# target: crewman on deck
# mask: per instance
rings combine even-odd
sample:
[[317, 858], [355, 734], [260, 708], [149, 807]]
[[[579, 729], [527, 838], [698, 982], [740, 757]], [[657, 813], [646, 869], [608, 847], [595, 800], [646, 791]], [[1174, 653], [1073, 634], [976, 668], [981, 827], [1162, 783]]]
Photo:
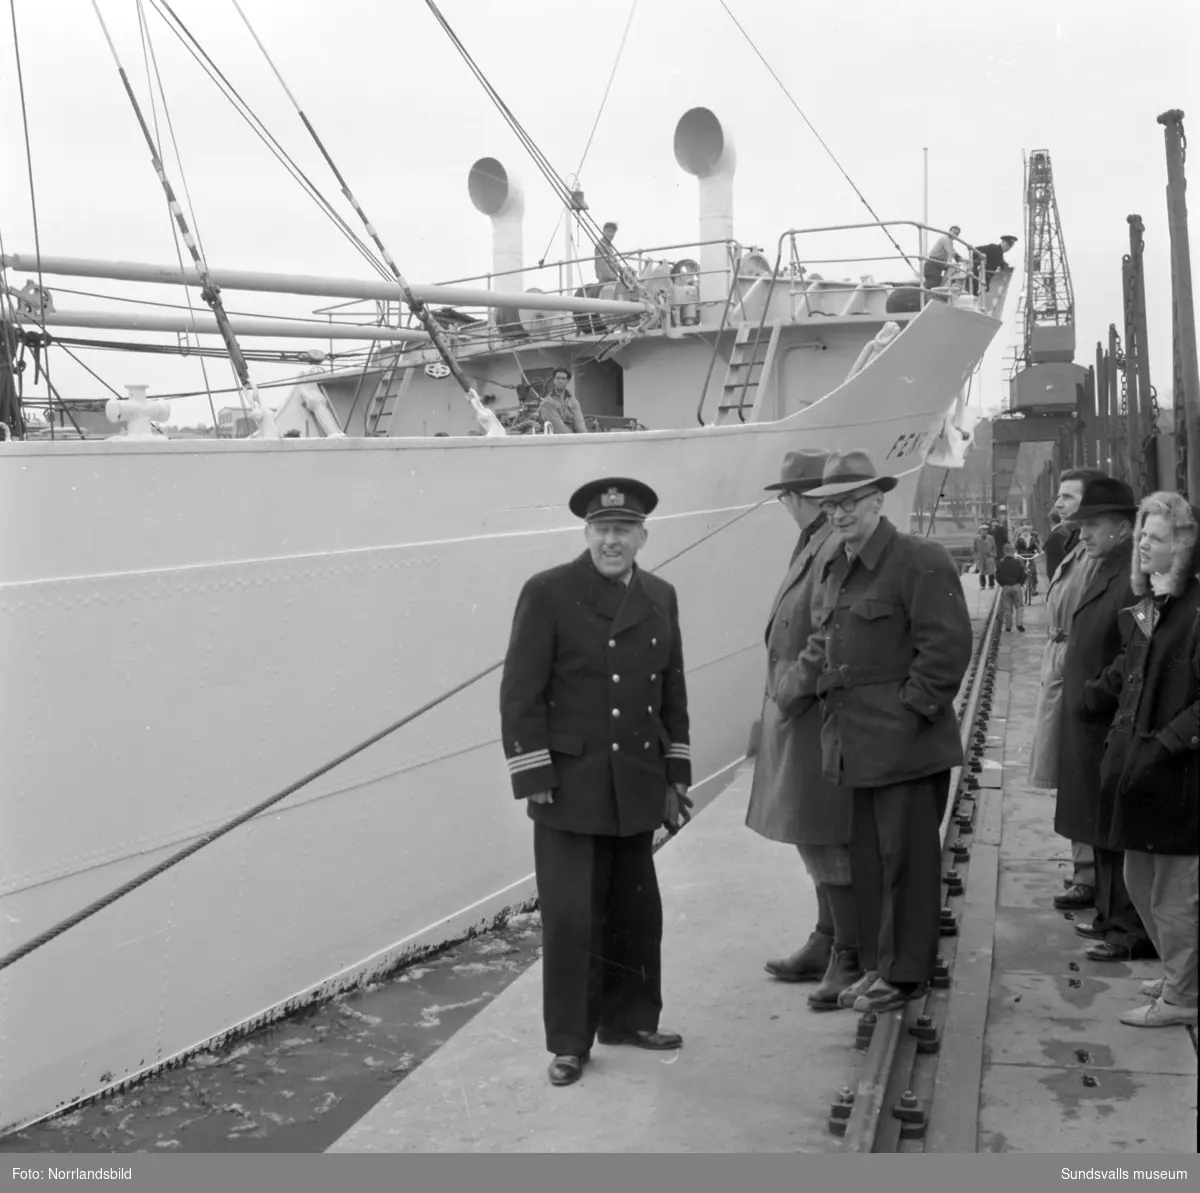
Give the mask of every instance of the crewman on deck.
[[556, 434], [584, 433], [588, 430], [579, 402], [568, 387], [572, 374], [568, 368], [560, 367], [554, 370], [551, 387], [540, 404], [539, 413], [544, 423]]
[[594, 259], [595, 272], [598, 283], [602, 284], [620, 281], [620, 263], [613, 241], [618, 228], [617, 223], [611, 221], [604, 224], [602, 240], [598, 244]]
[[677, 596], [671, 584], [638, 568], [634, 560], [647, 539], [646, 518], [658, 504], [654, 490], [635, 479], [607, 478], [584, 484], [570, 499], [570, 510], [585, 521], [586, 551], [572, 561], [533, 576], [520, 592], [500, 688], [501, 736], [516, 799], [524, 799], [534, 826], [535, 869], [543, 926], [543, 1014], [551, 1084], [567, 1085], [579, 1080], [594, 1041], [665, 1051], [681, 1047], [681, 1035], [660, 1028], [662, 908], [652, 851], [655, 830], [675, 831], [689, 819], [691, 774], [688, 712]]
[[850, 870], [851, 793], [825, 778], [822, 767], [820, 709], [807, 700], [804, 712], [780, 693], [791, 669], [804, 666], [797, 660], [809, 641], [821, 590], [817, 580], [821, 568], [839, 548], [825, 513], [804, 495], [821, 484], [828, 452], [803, 448], [784, 455], [780, 481], [770, 486], [800, 529], [800, 536], [768, 619], [765, 637], [768, 657], [767, 686], [746, 824], [763, 838], [795, 846], [816, 890], [817, 922], [805, 945], [786, 958], [766, 961], [766, 971], [781, 981], [820, 983], [809, 996], [809, 1005], [817, 1010], [837, 1010], [839, 995], [861, 976], [858, 960], [857, 931]]
[[899, 531], [882, 513], [884, 495], [898, 484], [894, 477], [879, 475], [868, 452], [832, 453], [820, 486], [808, 494], [829, 518], [842, 548], [823, 567], [823, 606], [806, 656], [823, 664], [796, 669], [794, 682], [782, 686], [778, 699], [802, 706], [801, 697], [822, 698], [824, 776], [852, 791], [851, 874], [857, 915], [859, 955], [865, 975], [839, 998], [862, 1013], [896, 1010], [928, 988], [937, 956], [941, 901], [940, 824], [948, 802], [950, 771], [964, 759], [954, 702], [970, 661], [973, 634], [957, 568], [944, 546]]
[[951, 261], [962, 261], [961, 257], [956, 251], [954, 245], [961, 232], [960, 226], [951, 226], [949, 234], [939, 237], [930, 250], [923, 268], [924, 283], [927, 289], [933, 289], [941, 285]]

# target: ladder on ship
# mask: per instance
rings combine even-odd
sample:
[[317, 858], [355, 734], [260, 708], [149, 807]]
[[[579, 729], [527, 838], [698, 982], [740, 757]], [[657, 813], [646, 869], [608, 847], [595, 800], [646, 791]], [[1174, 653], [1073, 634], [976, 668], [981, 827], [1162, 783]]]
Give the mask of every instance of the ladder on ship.
[[716, 424], [725, 425], [739, 421], [745, 422], [754, 409], [760, 391], [769, 377], [779, 341], [782, 321], [777, 319], [770, 326], [743, 324], [737, 330], [723, 386]]
[[[388, 434], [392, 417], [397, 404], [407, 391], [412, 383], [414, 368], [406, 366], [401, 367], [398, 356], [393, 358], [380, 379], [367, 405], [365, 413], [365, 436], [370, 437], [380, 437]], [[404, 374], [398, 392], [392, 393], [392, 385], [396, 375], [401, 370]]]

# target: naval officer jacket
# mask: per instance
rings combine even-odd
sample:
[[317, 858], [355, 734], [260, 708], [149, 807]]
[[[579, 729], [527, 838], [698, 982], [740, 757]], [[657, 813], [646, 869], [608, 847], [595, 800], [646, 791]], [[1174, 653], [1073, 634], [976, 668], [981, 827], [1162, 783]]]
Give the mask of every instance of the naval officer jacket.
[[[776, 699], [799, 710], [815, 695], [823, 700], [822, 751], [826, 778], [850, 788], [875, 788], [907, 782], [960, 766], [963, 756], [954, 701], [970, 662], [973, 636], [970, 618], [957, 569], [944, 546], [900, 532], [884, 517], [851, 564], [842, 550], [824, 564], [823, 608], [805, 657], [814, 660], [808, 669], [793, 669]], [[819, 673], [814, 662], [823, 659]]]
[[691, 783], [688, 710], [676, 593], [670, 583], [636, 568], [628, 586], [600, 575], [586, 551], [574, 561], [535, 575], [525, 585], [518, 600], [500, 690], [502, 740], [515, 798], [552, 790], [553, 804], [528, 803], [529, 818], [549, 827], [582, 834], [625, 836], [657, 830], [663, 824], [668, 783]]

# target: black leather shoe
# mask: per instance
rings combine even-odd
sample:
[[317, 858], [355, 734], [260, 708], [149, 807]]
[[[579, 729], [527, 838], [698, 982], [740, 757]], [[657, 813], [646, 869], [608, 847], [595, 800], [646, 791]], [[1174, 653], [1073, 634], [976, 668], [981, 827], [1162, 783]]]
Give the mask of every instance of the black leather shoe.
[[582, 1075], [582, 1069], [589, 1059], [587, 1053], [582, 1056], [568, 1055], [556, 1056], [549, 1067], [548, 1073], [551, 1084], [558, 1086], [564, 1086], [577, 1082]]
[[1106, 930], [1097, 928], [1095, 924], [1081, 923], [1075, 923], [1074, 928], [1075, 932], [1082, 937], [1091, 940], [1104, 941], [1107, 934]]
[[680, 1034], [668, 1031], [634, 1031], [623, 1029], [601, 1027], [597, 1034], [597, 1041], [604, 1045], [618, 1045], [627, 1044], [650, 1050], [677, 1050], [683, 1042]]
[[814, 931], [805, 945], [786, 959], [768, 960], [763, 968], [778, 980], [793, 982], [820, 981], [828, 968], [833, 950], [833, 938], [823, 933]]
[[1094, 887], [1085, 885], [1071, 883], [1063, 893], [1054, 897], [1053, 902], [1056, 909], [1063, 910], [1081, 910], [1094, 906]]
[[856, 949], [835, 950], [829, 967], [821, 982], [809, 996], [808, 1005], [815, 1011], [835, 1011], [841, 1008], [840, 995], [863, 977]]

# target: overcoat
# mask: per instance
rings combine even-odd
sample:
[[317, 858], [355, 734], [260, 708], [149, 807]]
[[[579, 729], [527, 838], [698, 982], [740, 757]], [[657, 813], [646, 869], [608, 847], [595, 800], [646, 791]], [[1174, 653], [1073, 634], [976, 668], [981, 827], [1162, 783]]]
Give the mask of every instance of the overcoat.
[[[970, 661], [973, 638], [970, 617], [956, 566], [944, 546], [899, 532], [883, 517], [851, 568], [843, 551], [837, 551], [822, 568], [822, 606], [803, 666], [792, 668], [784, 678], [776, 697], [782, 711], [796, 714], [816, 696], [822, 698], [822, 742], [825, 777], [851, 788], [884, 787], [947, 771], [962, 763], [963, 755], [954, 702]], [[807, 660], [824, 659], [819, 671]]]
[[803, 543], [791, 563], [774, 601], [765, 634], [768, 667], [761, 736], [753, 777], [746, 825], [767, 839], [794, 845], [836, 845], [849, 843], [853, 794], [826, 779], [822, 770], [820, 709], [814, 704], [798, 716], [786, 716], [774, 700], [782, 676], [795, 664], [813, 632], [814, 603], [819, 607], [821, 588], [817, 581], [821, 567], [838, 548], [827, 523], [822, 523]]
[[1108, 818], [1102, 826], [1111, 849], [1194, 856], [1200, 851], [1200, 583], [1200, 552], [1189, 542], [1170, 573], [1170, 592], [1157, 600], [1145, 591], [1145, 576], [1135, 564], [1132, 582], [1137, 604], [1120, 612], [1123, 652], [1087, 690], [1088, 708], [1098, 715], [1115, 713], [1101, 765], [1101, 815]]
[[1086, 703], [1086, 683], [1097, 679], [1121, 652], [1120, 610], [1133, 603], [1129, 572], [1132, 552], [1132, 537], [1114, 548], [1104, 559], [1080, 601], [1071, 624], [1063, 662], [1061, 709], [1058, 740], [1058, 778], [1054, 831], [1071, 841], [1107, 848], [1100, 812], [1100, 765], [1113, 713], [1111, 709], [1104, 713], [1089, 712]]
[[554, 829], [590, 835], [627, 836], [653, 831], [663, 826], [668, 783], [691, 783], [689, 720], [676, 591], [669, 583], [636, 567], [628, 586], [600, 575], [586, 551], [573, 561], [531, 577], [519, 595], [500, 686], [502, 741], [515, 798], [552, 790], [552, 804], [528, 803], [529, 818]]
[[1029, 782], [1033, 787], [1053, 790], [1058, 784], [1059, 730], [1062, 713], [1063, 668], [1069, 632], [1069, 618], [1063, 615], [1062, 603], [1065, 582], [1078, 568], [1086, 565], [1082, 553], [1073, 547], [1052, 575], [1046, 597], [1048, 639], [1041, 662], [1040, 682], [1029, 768]]
[[989, 533], [984, 535], [977, 535], [973, 542], [974, 559], [979, 574], [986, 575], [994, 574], [996, 564], [997, 550], [995, 541]]

